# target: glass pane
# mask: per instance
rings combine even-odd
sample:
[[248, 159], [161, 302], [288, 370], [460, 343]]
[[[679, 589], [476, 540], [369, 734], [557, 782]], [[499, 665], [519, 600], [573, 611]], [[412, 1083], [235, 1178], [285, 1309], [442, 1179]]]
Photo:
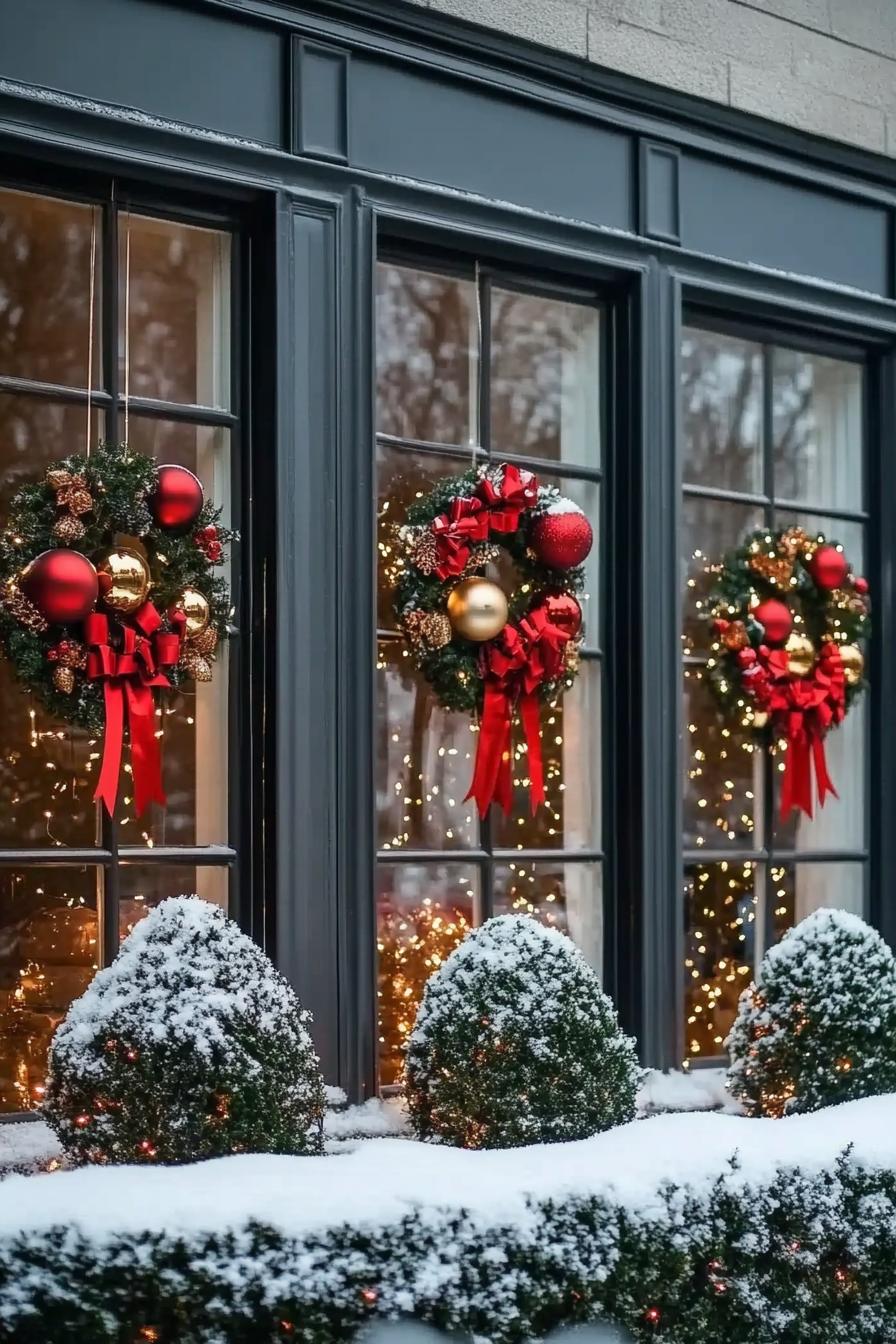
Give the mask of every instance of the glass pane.
[[866, 798], [868, 765], [867, 698], [864, 694], [852, 707], [843, 722], [827, 734], [824, 743], [828, 771], [839, 796], [829, 797], [822, 808], [815, 807], [815, 815], [811, 819], [801, 811], [791, 811], [789, 817], [782, 820], [779, 810], [780, 793], [787, 747], [776, 757], [775, 782], [775, 846], [777, 850], [818, 851], [862, 850], [866, 842]]
[[376, 319], [378, 428], [381, 433], [428, 442], [467, 444], [477, 440], [476, 413], [478, 342], [476, 292], [473, 281], [380, 262], [377, 267]]
[[228, 908], [229, 869], [221, 867], [163, 864], [138, 864], [124, 863], [120, 869], [119, 936], [122, 940], [150, 910], [169, 897], [185, 895], [197, 895], [221, 907], [226, 912]]
[[862, 402], [863, 380], [862, 365], [781, 348], [773, 351], [774, 490], [777, 497], [844, 509], [861, 509], [864, 501], [863, 477], [864, 463]]
[[377, 664], [377, 793], [378, 839], [380, 848], [451, 850], [477, 847], [479, 835], [474, 803], [462, 801], [470, 788], [477, 740], [469, 716], [440, 709], [432, 692], [415, 668], [404, 645], [395, 641], [382, 641]]
[[53, 1034], [72, 1001], [85, 990], [96, 969], [98, 953], [97, 888], [99, 870], [33, 869], [0, 868], [0, 1113], [33, 1109], [42, 1099], [48, 1046]]
[[93, 798], [101, 746], [83, 731], [50, 718], [33, 697], [26, 692], [14, 676], [10, 663], [0, 658], [0, 720], [4, 726], [0, 743], [0, 847], [11, 848], [67, 845], [88, 846], [96, 843], [98, 820]]
[[478, 920], [480, 892], [478, 868], [462, 863], [415, 864], [379, 864], [377, 874], [378, 1013], [379, 1082], [384, 1086], [400, 1081], [407, 1038], [413, 1026], [426, 981]]
[[512, 813], [507, 817], [497, 807], [492, 814], [493, 839], [498, 848], [537, 849], [599, 847], [601, 840], [601, 729], [600, 662], [585, 659], [573, 687], [553, 706], [542, 706], [541, 734], [546, 800], [533, 817], [529, 801], [528, 759], [524, 737], [518, 724], [514, 729], [513, 768], [514, 788]]
[[713, 566], [720, 564], [727, 552], [738, 546], [750, 531], [762, 525], [762, 511], [754, 506], [730, 503], [693, 496], [684, 498], [682, 519], [683, 531], [682, 578], [683, 606], [683, 626], [682, 641], [684, 655], [708, 656], [711, 641], [706, 616], [708, 610], [707, 599], [714, 582]]
[[102, 386], [101, 338], [101, 218], [99, 208], [41, 196], [0, 189], [0, 374], [68, 386], [87, 387], [90, 328], [90, 287], [92, 239], [94, 248], [93, 386]]
[[[226, 644], [222, 655], [214, 661], [212, 682], [189, 682], [181, 692], [159, 692], [157, 700], [158, 727], [163, 733], [163, 780], [169, 803], [164, 810], [153, 805], [137, 819], [127, 774], [119, 810], [122, 844], [197, 845], [228, 843], [228, 792], [221, 782], [228, 780], [229, 652]], [[207, 496], [223, 509], [223, 523], [231, 524], [230, 465], [230, 437], [228, 431], [130, 415], [129, 440], [133, 449], [154, 456], [157, 460], [185, 466], [201, 479]], [[232, 582], [231, 563], [215, 570]]]
[[758, 344], [704, 330], [685, 328], [682, 334], [681, 358], [684, 476], [686, 483], [756, 494], [763, 491], [762, 446], [762, 352]]
[[595, 307], [495, 288], [491, 292], [491, 445], [493, 454], [517, 454], [594, 466], [601, 460], [600, 391], [600, 311]]
[[398, 572], [395, 529], [404, 523], [407, 509], [417, 500], [431, 491], [440, 480], [465, 472], [471, 465], [470, 456], [454, 458], [442, 455], [420, 453], [377, 442], [377, 536], [378, 554], [377, 621], [379, 629], [395, 629], [396, 623], [393, 608], [393, 591]]
[[772, 941], [777, 941], [790, 929], [818, 909], [829, 908], [844, 910], [862, 917], [866, 916], [866, 866], [858, 862], [808, 863], [773, 865], [770, 870], [772, 889], [770, 895], [772, 902]]
[[[230, 272], [231, 238], [228, 233], [158, 219], [122, 213], [119, 224], [120, 309], [119, 372], [121, 390], [133, 396], [227, 408], [230, 403]], [[125, 308], [129, 314], [129, 378], [126, 366], [128, 355], [125, 328]]]
[[0, 395], [0, 517], [6, 516], [13, 496], [21, 486], [40, 480], [46, 467], [56, 460], [73, 453], [82, 453], [96, 446], [103, 435], [103, 415], [95, 410], [91, 411], [91, 428], [88, 440], [86, 406], [60, 404], [37, 397]]
[[558, 928], [573, 940], [593, 967], [600, 973], [603, 961], [603, 918], [602, 869], [600, 864], [591, 862], [529, 861], [522, 859], [495, 866], [494, 911], [496, 915], [511, 913], [531, 915], [546, 925]]
[[718, 849], [731, 845], [741, 848], [756, 848], [762, 845], [763, 752], [754, 743], [749, 733], [726, 721], [718, 710], [709, 687], [705, 685], [701, 667], [685, 667], [684, 672], [684, 702], [683, 753], [684, 763], [683, 802], [684, 847]]
[[750, 982], [764, 940], [757, 926], [762, 910], [762, 869], [753, 862], [741, 860], [711, 864], [693, 863], [685, 866], [684, 885], [685, 941], [684, 985], [685, 989], [685, 1062], [723, 1055], [723, 1042], [733, 1022], [740, 993]]

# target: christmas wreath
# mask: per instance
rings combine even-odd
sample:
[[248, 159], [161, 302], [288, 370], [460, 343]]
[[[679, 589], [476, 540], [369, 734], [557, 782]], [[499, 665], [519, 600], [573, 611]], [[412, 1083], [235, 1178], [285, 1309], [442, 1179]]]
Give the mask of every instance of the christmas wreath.
[[[397, 535], [403, 564], [395, 588], [395, 610], [416, 662], [444, 709], [480, 715], [480, 732], [470, 793], [483, 817], [494, 800], [509, 812], [512, 788], [510, 754], [513, 717], [518, 714], [527, 744], [532, 811], [545, 798], [540, 736], [540, 702], [553, 702], [575, 681], [582, 630], [582, 612], [577, 596], [584, 587], [583, 563], [592, 545], [592, 529], [581, 509], [552, 486], [541, 486], [532, 472], [505, 464], [475, 469], [443, 481], [411, 507]], [[503, 555], [509, 559], [519, 582], [509, 598], [491, 566]]]
[[72, 455], [50, 466], [43, 480], [25, 485], [14, 497], [0, 541], [0, 642], [19, 678], [55, 717], [105, 737], [96, 797], [114, 813], [125, 727], [129, 730], [136, 807], [139, 814], [150, 800], [165, 804], [155, 713], [155, 689], [211, 679], [214, 654], [227, 632], [229, 597], [225, 579], [213, 573], [234, 534], [220, 524], [220, 511], [204, 498], [200, 481], [179, 465], [162, 465], [125, 447], [103, 446], [88, 455]]
[[870, 626], [867, 580], [854, 574], [841, 545], [820, 535], [811, 537], [798, 526], [773, 533], [764, 528], [754, 532], [719, 565], [709, 603], [714, 638], [707, 668], [709, 682], [722, 708], [769, 741], [786, 741], [787, 749], [780, 801], [781, 816], [786, 818], [795, 807], [813, 816], [813, 768], [820, 807], [829, 793], [838, 796], [826, 768], [824, 739], [841, 721], [864, 687], [864, 656], [859, 643], [868, 637]]

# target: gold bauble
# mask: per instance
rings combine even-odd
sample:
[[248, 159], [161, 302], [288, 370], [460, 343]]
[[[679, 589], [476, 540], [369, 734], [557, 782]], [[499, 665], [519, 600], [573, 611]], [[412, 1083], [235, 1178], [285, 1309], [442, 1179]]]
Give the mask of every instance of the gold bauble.
[[448, 596], [447, 603], [448, 615], [455, 633], [473, 642], [483, 642], [497, 636], [507, 623], [508, 613], [507, 598], [499, 585], [484, 577], [472, 576], [458, 583]]
[[840, 646], [840, 655], [846, 682], [852, 686], [859, 685], [863, 679], [864, 671], [864, 656], [860, 648], [854, 644]]
[[188, 639], [194, 638], [207, 628], [210, 618], [210, 611], [208, 602], [204, 595], [194, 588], [188, 586], [182, 592], [176, 606], [184, 615], [186, 619], [186, 627], [185, 634]]
[[785, 647], [788, 657], [788, 670], [793, 676], [802, 677], [810, 674], [815, 664], [816, 654], [814, 646], [808, 638], [797, 631], [792, 631], [787, 640]]
[[105, 554], [96, 564], [101, 601], [109, 608], [126, 613], [134, 612], [146, 601], [150, 586], [150, 572], [148, 564], [142, 555], [127, 547], [119, 547]]

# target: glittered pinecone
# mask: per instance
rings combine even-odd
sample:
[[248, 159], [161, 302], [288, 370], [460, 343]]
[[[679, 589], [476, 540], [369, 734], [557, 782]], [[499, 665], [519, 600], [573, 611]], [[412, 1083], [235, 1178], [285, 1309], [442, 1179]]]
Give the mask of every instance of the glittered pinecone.
[[453, 633], [449, 618], [444, 613], [413, 610], [405, 614], [403, 623], [407, 636], [413, 647], [419, 651], [441, 648], [450, 643]]
[[71, 694], [74, 688], [75, 682], [75, 678], [73, 670], [69, 667], [58, 663], [54, 668], [53, 673], [53, 683], [56, 690], [64, 694]]
[[210, 682], [212, 678], [212, 668], [208, 659], [197, 650], [195, 646], [196, 641], [189, 641], [182, 650], [179, 666], [184, 673], [197, 682]]
[[745, 625], [742, 621], [731, 621], [726, 627], [721, 636], [723, 645], [731, 651], [738, 651], [746, 647], [751, 642]]
[[83, 522], [72, 513], [64, 513], [56, 521], [53, 528], [53, 536], [69, 545], [81, 540], [85, 536], [86, 528]]
[[3, 594], [2, 600], [3, 606], [8, 613], [24, 627], [35, 633], [43, 633], [48, 627], [48, 622], [36, 606], [23, 594], [14, 580], [10, 580]]
[[77, 517], [93, 510], [94, 502], [85, 477], [78, 473], [71, 473], [64, 469], [51, 469], [47, 474], [47, 483], [55, 491], [57, 507], [65, 509]]
[[211, 624], [189, 641], [189, 647], [202, 657], [207, 657], [215, 651], [218, 641], [218, 632]]
[[786, 556], [780, 555], [770, 555], [766, 552], [760, 551], [751, 555], [748, 562], [751, 570], [766, 579], [770, 583], [781, 588], [788, 587], [793, 571], [792, 561]]
[[425, 575], [433, 574], [437, 561], [437, 547], [435, 535], [428, 529], [424, 529], [411, 542], [409, 548], [409, 555], [412, 563]]
[[816, 544], [803, 529], [797, 526], [793, 526], [782, 533], [779, 543], [779, 551], [793, 562], [799, 555], [810, 556], [816, 548]]

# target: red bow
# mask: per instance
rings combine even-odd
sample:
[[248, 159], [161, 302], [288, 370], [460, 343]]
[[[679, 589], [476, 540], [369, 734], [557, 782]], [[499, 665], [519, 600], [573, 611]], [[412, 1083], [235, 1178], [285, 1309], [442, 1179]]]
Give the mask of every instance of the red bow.
[[839, 797], [827, 769], [824, 739], [830, 728], [839, 724], [845, 716], [845, 679], [839, 647], [831, 640], [822, 643], [818, 659], [811, 673], [805, 677], [796, 677], [788, 670], [786, 650], [771, 650], [765, 659], [765, 678], [754, 688], [759, 706], [771, 713], [773, 730], [786, 739], [788, 746], [781, 792], [780, 813], [785, 821], [793, 808], [801, 809], [811, 819], [813, 812], [812, 769], [814, 765], [819, 807], [823, 806], [828, 794]]
[[545, 799], [539, 706], [537, 691], [540, 686], [559, 677], [563, 668], [564, 652], [569, 639], [568, 633], [552, 624], [544, 607], [536, 606], [515, 625], [507, 625], [498, 637], [484, 645], [481, 652], [481, 670], [485, 686], [483, 711], [472, 784], [466, 798], [475, 798], [480, 817], [485, 816], [493, 800], [508, 814], [511, 808], [512, 784], [510, 756], [514, 707], [518, 707], [528, 749], [531, 805], [533, 812]]
[[487, 540], [489, 529], [489, 518], [481, 500], [474, 497], [459, 497], [452, 501], [449, 513], [438, 516], [430, 526], [436, 541], [436, 563], [433, 570], [441, 581], [462, 573], [469, 559], [471, 545]]
[[487, 541], [490, 532], [506, 534], [517, 530], [522, 512], [536, 504], [538, 496], [538, 482], [533, 473], [505, 464], [495, 473], [494, 478], [484, 477], [479, 483], [473, 496], [457, 497], [452, 502], [449, 511], [433, 520], [431, 530], [436, 542], [436, 557], [434, 572], [441, 581], [460, 575], [467, 565], [473, 545]]
[[[88, 647], [87, 674], [92, 679], [104, 682], [105, 728], [103, 755], [95, 799], [103, 801], [110, 816], [114, 815], [124, 738], [125, 706], [127, 711], [136, 811], [139, 816], [151, 800], [165, 806], [166, 797], [162, 787], [160, 750], [155, 734], [155, 704], [152, 687], [169, 687], [170, 682], [162, 669], [176, 665], [180, 654], [181, 634], [161, 631], [161, 617], [151, 602], [146, 602], [120, 627], [121, 647], [119, 651], [110, 646], [108, 617], [94, 612], [85, 619], [84, 636]], [[183, 619], [179, 614], [173, 619], [180, 632], [183, 627]]]
[[488, 508], [490, 530], [499, 533], [512, 533], [518, 529], [521, 514], [538, 502], [538, 483], [534, 474], [528, 471], [521, 471], [514, 465], [504, 464], [499, 470], [494, 479], [487, 476], [480, 482], [476, 492]]

